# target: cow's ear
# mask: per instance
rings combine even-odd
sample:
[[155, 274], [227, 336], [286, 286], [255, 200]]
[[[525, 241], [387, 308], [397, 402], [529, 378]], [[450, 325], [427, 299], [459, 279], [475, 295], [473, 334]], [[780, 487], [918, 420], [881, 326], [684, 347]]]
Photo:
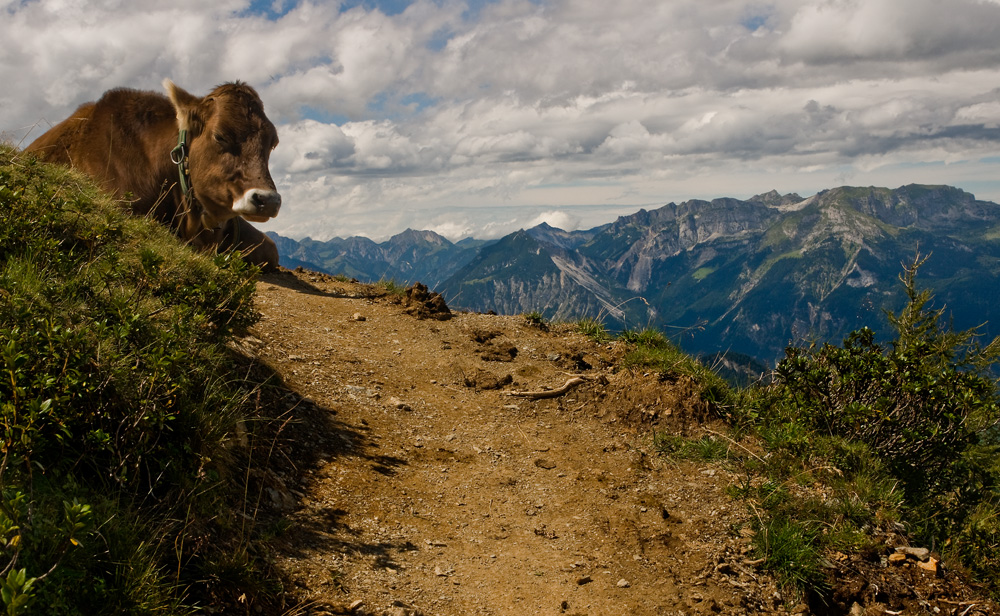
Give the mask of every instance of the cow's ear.
[[175, 84], [169, 79], [165, 79], [163, 84], [175, 109], [179, 130], [185, 130], [197, 134], [201, 131], [202, 120], [199, 116], [198, 110], [202, 99], [189, 93]]

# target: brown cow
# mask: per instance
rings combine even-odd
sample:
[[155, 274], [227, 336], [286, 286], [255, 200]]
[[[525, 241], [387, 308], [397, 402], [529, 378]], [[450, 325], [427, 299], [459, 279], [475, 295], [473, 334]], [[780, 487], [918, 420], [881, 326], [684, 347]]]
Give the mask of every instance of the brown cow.
[[201, 249], [240, 248], [247, 260], [270, 270], [278, 265], [278, 252], [274, 242], [243, 219], [262, 222], [277, 215], [281, 202], [267, 167], [270, 153], [278, 142], [277, 131], [265, 115], [260, 98], [252, 88], [240, 82], [223, 84], [202, 98], [194, 96], [167, 80], [163, 81], [170, 98], [157, 93], [127, 89], [108, 90], [97, 102], [83, 104], [67, 119], [54, 126], [25, 149], [46, 161], [71, 165], [96, 179], [109, 193], [130, 203], [133, 214], [152, 217], [171, 227], [180, 238]]

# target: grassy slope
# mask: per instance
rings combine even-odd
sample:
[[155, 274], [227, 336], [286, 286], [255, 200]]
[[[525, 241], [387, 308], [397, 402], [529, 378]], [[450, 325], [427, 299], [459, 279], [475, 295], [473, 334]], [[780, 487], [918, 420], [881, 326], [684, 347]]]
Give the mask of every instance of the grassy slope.
[[[234, 378], [234, 359], [224, 346], [231, 334], [255, 321], [253, 273], [237, 257], [196, 255], [157, 224], [129, 217], [81, 176], [66, 169], [41, 164], [9, 147], [0, 145], [0, 407], [2, 450], [0, 465], [0, 569], [4, 602], [10, 613], [115, 614], [185, 613], [193, 602], [228, 592], [219, 582], [225, 551], [242, 542], [225, 499], [236, 484], [236, 465], [248, 455], [230, 442], [237, 422], [243, 420], [254, 385]], [[249, 555], [236, 567], [263, 579]]]

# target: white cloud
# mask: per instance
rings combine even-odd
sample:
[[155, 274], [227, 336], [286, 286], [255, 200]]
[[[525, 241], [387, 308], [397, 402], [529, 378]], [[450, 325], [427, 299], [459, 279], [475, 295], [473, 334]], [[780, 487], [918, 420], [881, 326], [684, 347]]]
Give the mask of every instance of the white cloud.
[[295, 175], [326, 171], [347, 166], [356, 151], [356, 143], [338, 125], [321, 123], [313, 120], [304, 120], [293, 124], [283, 125], [280, 137], [280, 147], [272, 154], [271, 165], [287, 174]]
[[[995, 155], [1000, 123], [1000, 5], [968, 0], [774, 0], [767, 4], [742, 0], [649, 2], [645, 0], [493, 0], [470, 12], [463, 0], [416, 0], [403, 13], [359, 6], [342, 12], [339, 2], [283, 0], [271, 7], [280, 17], [252, 13], [248, 0], [201, 2], [38, 0], [24, 3], [0, 2], [0, 81], [0, 130], [17, 142], [35, 122], [57, 122], [79, 104], [116, 85], [155, 89], [166, 75], [196, 94], [236, 77], [257, 86], [282, 139], [271, 166], [287, 207], [268, 227], [282, 232], [326, 236], [360, 233], [382, 237], [409, 227], [441, 229], [452, 235], [496, 233], [551, 216], [569, 226], [577, 206], [637, 207], [692, 197], [745, 196], [771, 189], [809, 193], [845, 178], [864, 184], [923, 182], [932, 167], [935, 181], [993, 188], [984, 158]], [[590, 209], [583, 226], [598, 222]]]
[[528, 223], [527, 228], [534, 227], [544, 223], [554, 227], [568, 231], [574, 231], [578, 229], [580, 224], [580, 218], [565, 211], [558, 210], [554, 211], [547, 211], [537, 216]]

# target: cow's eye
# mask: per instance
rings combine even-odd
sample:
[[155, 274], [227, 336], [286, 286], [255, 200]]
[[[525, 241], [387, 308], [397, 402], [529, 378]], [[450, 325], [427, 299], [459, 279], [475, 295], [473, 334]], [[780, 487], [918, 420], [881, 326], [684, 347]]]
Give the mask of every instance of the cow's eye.
[[237, 155], [239, 152], [239, 142], [225, 135], [218, 133], [213, 133], [213, 139], [224, 153]]

